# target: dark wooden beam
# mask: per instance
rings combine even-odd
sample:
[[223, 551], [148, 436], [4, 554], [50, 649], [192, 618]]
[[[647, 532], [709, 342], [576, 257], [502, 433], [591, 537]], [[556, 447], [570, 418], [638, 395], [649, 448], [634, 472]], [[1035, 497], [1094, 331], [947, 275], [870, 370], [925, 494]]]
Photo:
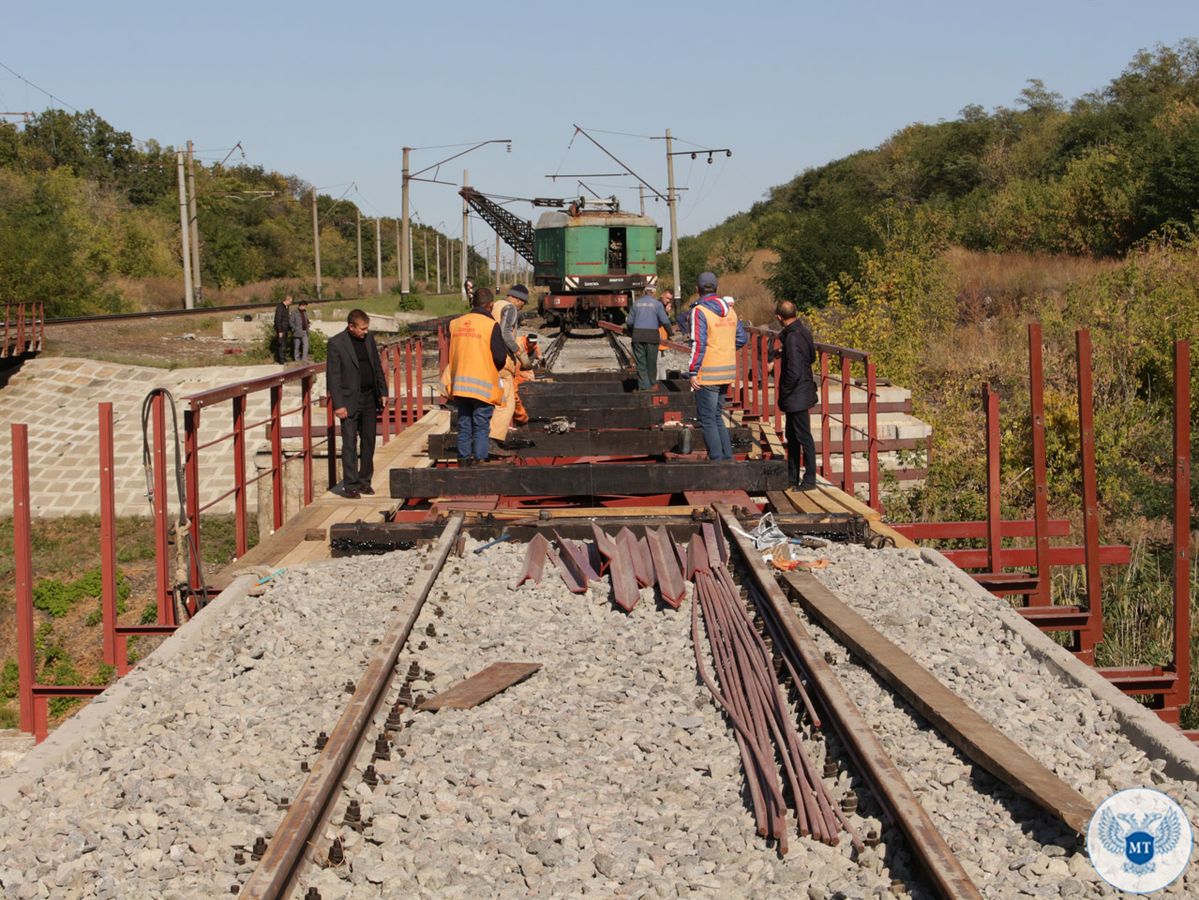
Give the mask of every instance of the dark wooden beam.
[[[638, 380], [634, 377], [622, 377], [618, 379], [589, 381], [559, 381], [553, 375], [544, 376], [538, 375], [534, 381], [521, 384], [521, 397], [536, 395], [572, 395], [576, 396], [605, 395], [624, 393], [637, 393]], [[651, 393], [690, 393], [689, 382], [684, 379], [670, 379], [656, 382], [656, 389]]]
[[[514, 435], [522, 441], [532, 442], [532, 447], [515, 447], [513, 451], [518, 458], [605, 456], [661, 456], [666, 453], [682, 453], [686, 439], [683, 428], [674, 427], [653, 430], [639, 429], [583, 429], [555, 435], [538, 429], [524, 429]], [[429, 435], [428, 450], [431, 459], [455, 459], [457, 455], [457, 432]], [[734, 448], [747, 448], [751, 442], [750, 430], [743, 426], [729, 429]], [[690, 451], [707, 451], [701, 428], [691, 427]]]
[[601, 408], [610, 413], [638, 409], [668, 410], [694, 412], [695, 400], [692, 392], [649, 392], [586, 394], [525, 392], [522, 388], [521, 400], [531, 418], [570, 417], [581, 407]]
[[[619, 414], [619, 424], [626, 428], [649, 428], [662, 425], [668, 414], [676, 420], [694, 423], [695, 419], [694, 403], [684, 409], [676, 409], [647, 407], [622, 409], [617, 412], [603, 405], [599, 398], [587, 398], [596, 405], [581, 405], [556, 416], [532, 416], [529, 428], [536, 431], [551, 418], [564, 418], [573, 423], [576, 429], [604, 429], [614, 425], [614, 416]], [[451, 407], [451, 429], [457, 429], [457, 411]]]
[[674, 494], [689, 490], [724, 490], [756, 493], [785, 488], [787, 481], [786, 463], [782, 460], [667, 462], [644, 464], [611, 463], [558, 466], [489, 466], [465, 468], [393, 468], [390, 472], [390, 493], [393, 498], [412, 498], [493, 494], [509, 496], [581, 496]]

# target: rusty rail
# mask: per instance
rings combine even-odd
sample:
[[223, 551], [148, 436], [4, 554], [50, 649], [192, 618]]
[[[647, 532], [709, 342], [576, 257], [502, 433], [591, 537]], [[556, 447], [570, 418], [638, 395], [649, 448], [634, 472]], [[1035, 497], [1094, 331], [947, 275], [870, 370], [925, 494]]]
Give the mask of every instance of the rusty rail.
[[806, 671], [811, 685], [822, 700], [826, 723], [831, 722], [862, 773], [870, 782], [876, 797], [904, 833], [913, 853], [920, 862], [937, 893], [946, 898], [982, 898], [981, 894], [935, 826], [909, 785], [827, 663], [792, 608], [775, 579], [749, 540], [742, 536], [739, 523], [727, 507], [719, 504], [716, 508], [730, 541], [736, 545], [765, 601], [763, 614], [773, 617], [778, 628], [786, 637]]
[[423, 579], [411, 588], [406, 609], [392, 624], [378, 646], [344, 711], [284, 819], [270, 840], [263, 858], [240, 892], [240, 896], [257, 899], [286, 897], [304, 863], [304, 852], [321, 828], [336, 800], [337, 792], [352, 764], [368, 728], [374, 719], [395, 672], [396, 661], [461, 530], [465, 516], [458, 512], [449, 519], [434, 550]]

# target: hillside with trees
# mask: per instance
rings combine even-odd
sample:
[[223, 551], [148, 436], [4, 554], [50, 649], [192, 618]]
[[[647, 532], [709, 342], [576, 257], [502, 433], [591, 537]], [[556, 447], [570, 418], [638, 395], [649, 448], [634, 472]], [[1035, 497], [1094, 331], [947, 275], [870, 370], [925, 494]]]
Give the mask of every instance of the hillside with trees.
[[895, 217], [921, 210], [926, 222], [936, 223], [937, 240], [976, 251], [1066, 254], [1102, 258], [1120, 257], [1153, 232], [1170, 225], [1191, 226], [1199, 200], [1199, 43], [1190, 39], [1173, 46], [1140, 52], [1109, 85], [1068, 103], [1039, 80], [1030, 80], [1012, 108], [967, 106], [955, 120], [907, 126], [878, 146], [806, 171], [772, 190], [765, 199], [703, 234], [680, 240], [683, 282], [688, 285], [706, 264], [727, 272], [739, 269], [755, 249], [770, 249], [778, 255], [768, 285], [775, 296], [796, 300], [808, 308], [825, 304], [829, 285], [845, 274], [856, 278], [863, 270], [863, 253], [882, 249]]
[[[172, 306], [182, 304], [182, 290], [176, 152], [154, 141], [136, 142], [92, 111], [73, 113], [52, 109], [35, 116], [22, 127], [0, 121], [0, 301], [45, 300], [48, 316], [60, 316], [132, 308], [132, 297], [144, 294], [133, 286], [158, 279]], [[203, 285], [219, 289], [289, 278], [311, 286], [314, 275], [310, 185], [300, 178], [245, 164], [204, 165], [196, 161], [196, 188]], [[352, 201], [318, 193], [323, 276], [333, 279], [354, 276], [357, 270], [356, 217], [359, 211]], [[433, 257], [432, 229], [413, 225], [414, 268], [423, 273], [425, 246]], [[395, 224], [389, 219], [382, 223], [383, 272], [395, 270]], [[363, 257], [365, 271], [374, 278], [375, 229], [363, 214]]]

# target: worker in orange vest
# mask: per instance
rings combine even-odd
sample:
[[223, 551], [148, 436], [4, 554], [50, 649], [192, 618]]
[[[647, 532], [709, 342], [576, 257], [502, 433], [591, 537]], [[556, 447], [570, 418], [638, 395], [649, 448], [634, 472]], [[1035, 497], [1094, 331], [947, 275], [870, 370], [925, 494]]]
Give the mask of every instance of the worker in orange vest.
[[[665, 354], [669, 348], [668, 343], [672, 326], [659, 326], [659, 332], [660, 340], [658, 346], [656, 380], [660, 381], [665, 379], [667, 375], [667, 370]], [[673, 307], [674, 295], [672, 289], [668, 288], [663, 291], [660, 299], [669, 320]]]
[[690, 333], [694, 342], [689, 364], [690, 384], [696, 398], [697, 418], [701, 426], [710, 460], [732, 460], [731, 439], [722, 414], [729, 384], [736, 379], [736, 350], [748, 342], [748, 337], [734, 310], [733, 305], [717, 294], [717, 278], [712, 272], [703, 272], [697, 280], [699, 299], [690, 312]]
[[517, 372], [532, 367], [517, 339], [517, 328], [520, 312], [526, 304], [529, 294], [528, 289], [523, 284], [516, 284], [509, 289], [505, 298], [493, 301], [492, 316], [499, 328], [508, 356], [500, 375], [501, 386], [503, 394], [501, 402], [497, 405], [490, 424], [491, 450], [496, 456], [508, 452], [503, 445], [513, 421], [516, 401], [515, 378]]
[[521, 386], [525, 383], [534, 380], [533, 368], [541, 362], [542, 356], [538, 341], [538, 335], [532, 332], [521, 338], [519, 342], [530, 363], [531, 369], [519, 368], [514, 377], [515, 397], [515, 405], [513, 419], [513, 423], [517, 425], [524, 425], [528, 423], [529, 417], [520, 397]]
[[469, 466], [488, 459], [490, 424], [496, 405], [503, 400], [500, 373], [507, 360], [507, 351], [498, 325], [492, 317], [493, 292], [485, 287], [474, 290], [471, 311], [454, 318], [450, 324], [449, 360], [442, 374], [442, 384], [446, 395], [458, 410], [458, 460], [460, 466]]

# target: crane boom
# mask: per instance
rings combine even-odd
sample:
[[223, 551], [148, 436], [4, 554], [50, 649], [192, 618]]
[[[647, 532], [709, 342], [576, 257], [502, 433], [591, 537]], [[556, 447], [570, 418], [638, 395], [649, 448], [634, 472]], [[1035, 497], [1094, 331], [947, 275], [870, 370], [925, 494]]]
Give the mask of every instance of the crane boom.
[[534, 245], [534, 230], [531, 222], [522, 219], [473, 188], [465, 187], [458, 191], [463, 200], [485, 220], [497, 233], [501, 239], [532, 264], [536, 264]]

